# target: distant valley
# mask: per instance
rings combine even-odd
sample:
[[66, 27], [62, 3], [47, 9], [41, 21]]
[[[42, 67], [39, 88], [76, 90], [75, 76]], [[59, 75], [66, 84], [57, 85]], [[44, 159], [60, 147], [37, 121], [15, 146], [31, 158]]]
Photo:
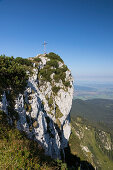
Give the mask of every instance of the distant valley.
[[104, 126], [106, 126], [111, 129], [113, 130], [113, 100], [105, 99], [97, 99], [85, 100], [85, 101], [80, 99], [76, 99], [72, 101], [74, 102], [73, 103], [71, 111], [71, 116], [76, 117], [76, 116], [80, 116], [89, 120], [96, 123], [100, 124]]
[[74, 98], [70, 115], [71, 115], [71, 119], [72, 133], [69, 142], [70, 147], [72, 154], [74, 154], [79, 157], [83, 160], [85, 160], [91, 163], [95, 168], [95, 169], [104, 170], [108, 170], [106, 169], [112, 170], [113, 166], [113, 85], [109, 84], [89, 84], [85, 85], [81, 84], [83, 85], [75, 85], [75, 87]]
[[95, 84], [86, 83], [88, 84], [78, 84], [76, 85], [75, 83], [74, 90], [75, 88], [74, 97], [75, 99], [79, 99], [77, 98], [84, 100], [97, 98], [106, 99], [113, 99], [113, 84], [99, 84], [93, 83]]

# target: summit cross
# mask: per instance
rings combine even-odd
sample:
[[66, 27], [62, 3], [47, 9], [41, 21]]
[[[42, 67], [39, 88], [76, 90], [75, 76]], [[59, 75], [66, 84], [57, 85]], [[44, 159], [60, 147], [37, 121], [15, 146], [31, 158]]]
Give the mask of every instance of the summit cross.
[[45, 42], [41, 45], [44, 45], [44, 54], [46, 54], [46, 45], [49, 44], [44, 41]]

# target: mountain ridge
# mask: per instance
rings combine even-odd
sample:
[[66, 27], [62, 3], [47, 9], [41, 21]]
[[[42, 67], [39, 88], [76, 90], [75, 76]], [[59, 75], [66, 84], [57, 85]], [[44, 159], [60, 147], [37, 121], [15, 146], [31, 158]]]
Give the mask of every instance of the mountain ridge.
[[[3, 56], [0, 57], [1, 63], [0, 77], [0, 81], [3, 87], [5, 83], [6, 85], [2, 92], [0, 105], [1, 109], [9, 116], [9, 123], [11, 124], [15, 122], [17, 129], [22, 130], [20, 131], [25, 131], [29, 138], [32, 138], [40, 143], [45, 149], [45, 153], [53, 158], [57, 158], [61, 159], [61, 152], [64, 156], [64, 148], [67, 147], [69, 138], [71, 131], [69, 113], [71, 108], [73, 95], [73, 79], [71, 73], [60, 57], [54, 53], [45, 54], [36, 56], [35, 58], [25, 59], [18, 57], [15, 59], [12, 57], [10, 58]], [[11, 77], [12, 81], [7, 77]]]

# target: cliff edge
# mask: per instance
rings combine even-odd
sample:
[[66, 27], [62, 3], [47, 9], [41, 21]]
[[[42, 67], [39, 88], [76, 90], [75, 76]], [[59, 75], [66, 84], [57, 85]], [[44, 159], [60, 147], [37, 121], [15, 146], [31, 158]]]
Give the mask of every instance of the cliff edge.
[[[16, 59], [12, 58], [7, 66], [10, 71], [16, 62], [16, 68], [21, 66], [25, 69], [22, 73], [25, 71], [27, 76], [26, 81], [26, 85], [23, 78], [23, 74], [15, 73], [15, 83], [13, 88], [10, 81], [9, 85], [7, 80], [8, 85], [4, 88], [2, 84], [3, 80], [0, 81], [1, 82], [0, 95], [1, 93], [0, 110], [4, 111], [8, 115], [9, 123], [15, 125], [20, 131], [25, 131], [28, 137], [33, 139], [37, 141], [42, 145], [45, 150], [45, 153], [53, 158], [57, 158], [61, 159], [62, 155], [64, 156], [64, 148], [67, 147], [69, 138], [71, 132], [70, 121], [70, 110], [72, 105], [73, 93], [73, 79], [70, 71], [59, 56], [53, 53], [39, 55], [38, 56], [29, 58], [28, 61], [31, 63], [26, 65], [27, 64], [19, 61], [22, 59]], [[19, 88], [15, 87], [22, 78], [24, 83], [24, 90], [19, 91]], [[0, 74], [5, 77], [5, 81], [7, 79], [6, 74], [1, 71], [3, 69], [1, 64], [0, 67]], [[1, 58], [2, 62], [6, 62], [5, 59], [7, 57]]]

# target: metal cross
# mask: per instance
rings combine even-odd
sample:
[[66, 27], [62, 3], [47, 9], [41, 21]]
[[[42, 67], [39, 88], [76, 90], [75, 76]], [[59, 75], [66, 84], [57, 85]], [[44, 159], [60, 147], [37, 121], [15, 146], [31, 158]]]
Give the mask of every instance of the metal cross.
[[46, 55], [46, 45], [49, 44], [44, 41], [45, 42], [41, 45], [44, 45], [44, 52]]

